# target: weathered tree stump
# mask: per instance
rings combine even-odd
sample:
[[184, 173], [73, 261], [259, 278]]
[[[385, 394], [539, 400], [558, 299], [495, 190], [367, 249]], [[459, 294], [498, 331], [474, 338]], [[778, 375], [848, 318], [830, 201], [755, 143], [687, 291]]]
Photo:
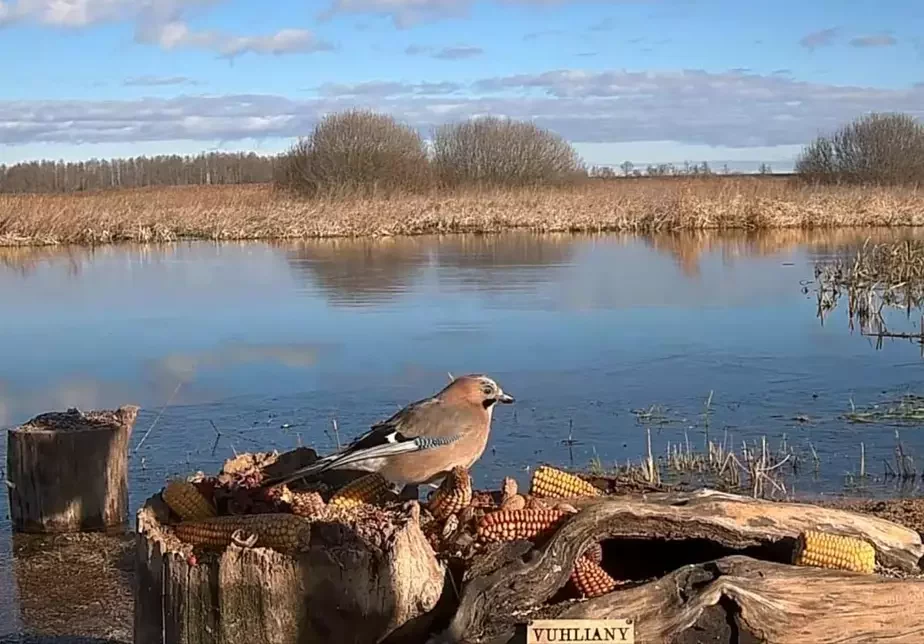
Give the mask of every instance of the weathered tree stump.
[[237, 543], [212, 551], [194, 549], [175, 538], [158, 495], [154, 496], [137, 512], [135, 613], [134, 642], [138, 644], [286, 644], [322, 642], [374, 644], [388, 637], [390, 642], [418, 642], [425, 638], [446, 584], [446, 569], [437, 559], [419, 527], [420, 507], [415, 501], [389, 510], [364, 505], [350, 519], [329, 517], [306, 520], [298, 549], [284, 552], [254, 544], [253, 548]]
[[124, 406], [114, 411], [105, 410], [82, 413], [76, 409], [41, 414], [23, 425], [8, 431], [7, 471], [9, 480], [8, 493], [13, 530], [18, 532], [53, 533], [106, 530], [124, 528], [128, 520], [128, 446], [138, 410], [138, 406]]
[[[862, 641], [869, 629], [882, 628], [877, 635], [903, 636], [924, 627], [924, 617], [910, 617], [892, 627], [881, 623], [861, 625], [863, 620], [879, 619], [869, 610], [864, 616], [861, 602], [868, 599], [873, 607], [901, 600], [911, 602], [915, 610], [924, 608], [924, 581], [897, 582], [880, 575], [834, 573], [789, 565], [795, 539], [802, 530], [815, 529], [861, 537], [873, 544], [879, 564], [919, 575], [924, 546], [917, 532], [875, 517], [805, 504], [764, 501], [706, 490], [694, 493], [651, 494], [643, 498], [611, 497], [567, 500], [579, 509], [543, 542], [531, 547], [523, 542], [502, 543], [488, 550], [462, 591], [459, 606], [449, 626], [430, 641], [445, 643], [511, 640], [517, 621], [524, 622], [531, 611], [548, 610], [548, 603], [567, 582], [577, 557], [592, 543], [604, 543], [604, 568], [627, 589], [617, 590], [594, 601], [594, 607], [609, 601], [611, 618], [633, 618], [638, 623], [636, 641], [670, 641], [696, 620], [703, 609], [726, 597], [738, 603], [751, 620], [747, 626], [766, 641]], [[742, 599], [753, 585], [734, 576], [743, 564], [727, 569], [729, 577], [707, 592], [696, 581], [712, 581], [709, 571], [722, 570], [717, 561], [742, 562], [741, 554], [752, 558], [755, 578], [767, 571], [773, 575], [761, 582], [768, 595]], [[799, 612], [793, 617], [796, 628], [809, 628], [813, 620], [829, 629], [828, 639], [792, 635], [784, 627], [788, 609]], [[826, 617], [828, 592], [845, 596], [855, 592], [857, 598], [840, 610], [842, 617], [853, 611], [855, 620]], [[804, 579], [807, 590], [787, 604], [780, 599], [788, 586], [795, 586]], [[690, 575], [691, 592], [678, 585], [678, 575]], [[562, 618], [580, 617], [583, 603], [562, 614]], [[650, 582], [646, 591], [630, 586]], [[644, 601], [632, 599], [642, 592], [648, 592]], [[894, 608], [883, 614], [892, 616], [899, 611]], [[667, 610], [673, 601], [675, 613]]]

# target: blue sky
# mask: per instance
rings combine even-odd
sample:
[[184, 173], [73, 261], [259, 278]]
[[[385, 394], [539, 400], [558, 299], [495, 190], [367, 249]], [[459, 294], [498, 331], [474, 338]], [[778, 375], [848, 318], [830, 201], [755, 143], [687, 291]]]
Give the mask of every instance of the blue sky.
[[810, 0], [752, 4], [720, 0], [333, 0], [329, 2], [216, 0], [0, 0], [0, 55], [7, 63], [0, 68], [0, 164], [36, 158], [79, 158], [225, 150], [279, 151], [307, 132], [323, 113], [355, 106], [377, 108], [426, 131], [443, 122], [486, 113], [532, 119], [572, 140], [589, 164], [707, 161], [746, 169], [764, 161], [786, 170], [805, 141], [865, 112], [898, 110], [924, 117], [924, 12], [911, 0], [852, 1]]

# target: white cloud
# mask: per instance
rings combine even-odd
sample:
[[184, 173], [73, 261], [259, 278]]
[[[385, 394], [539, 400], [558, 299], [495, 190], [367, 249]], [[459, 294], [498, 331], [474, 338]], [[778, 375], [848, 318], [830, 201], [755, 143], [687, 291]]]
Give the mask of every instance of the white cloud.
[[397, 28], [404, 29], [420, 23], [453, 18], [467, 17], [472, 0], [333, 0], [329, 8], [320, 14], [320, 18], [326, 20], [340, 14], [371, 14], [389, 17]]
[[310, 31], [298, 29], [283, 29], [269, 35], [247, 36], [234, 35], [219, 31], [193, 31], [183, 19], [184, 13], [192, 7], [218, 4], [224, 0], [15, 0], [11, 3], [0, 0], [0, 26], [21, 22], [30, 22], [52, 27], [77, 29], [122, 20], [134, 20], [136, 24], [135, 39], [139, 42], [157, 45], [166, 50], [193, 48], [211, 51], [225, 57], [233, 57], [247, 53], [275, 55], [333, 50], [332, 44], [317, 39]]
[[781, 75], [764, 76], [739, 72], [714, 73], [692, 70], [671, 73], [593, 72], [578, 70], [555, 70], [540, 74], [486, 78], [467, 85], [451, 83], [404, 83], [385, 81], [354, 85], [328, 84], [317, 88], [317, 98], [301, 100], [269, 95], [188, 96], [117, 101], [0, 101], [0, 143], [108, 143], [169, 140], [232, 141], [248, 138], [294, 137], [307, 134], [320, 116], [330, 111], [364, 106], [386, 112], [427, 132], [432, 126], [480, 114], [508, 115], [520, 119], [531, 119], [573, 141], [619, 143], [646, 141], [673, 141], [687, 144], [736, 147], [799, 145], [868, 111], [903, 111], [924, 118], [924, 86], [890, 89], [798, 82]]

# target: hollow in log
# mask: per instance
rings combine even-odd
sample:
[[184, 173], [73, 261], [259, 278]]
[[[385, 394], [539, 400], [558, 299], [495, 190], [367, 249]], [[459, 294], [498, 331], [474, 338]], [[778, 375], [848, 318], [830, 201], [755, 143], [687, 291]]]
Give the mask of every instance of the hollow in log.
[[7, 469], [9, 482], [8, 490], [11, 518], [14, 531], [28, 533], [54, 533], [115, 530], [124, 528], [128, 520], [128, 446], [138, 410], [138, 406], [124, 406], [115, 411], [105, 410], [83, 413], [76, 409], [41, 414], [23, 425], [8, 431]]
[[[420, 530], [420, 508], [416, 502], [385, 508], [362, 505], [350, 514], [303, 519], [296, 548], [280, 550], [237, 542], [210, 550], [179, 541], [157, 494], [140, 509], [137, 516], [134, 643], [139, 644], [290, 644], [316, 642], [374, 644], [388, 637], [390, 642], [421, 642], [431, 627], [434, 610], [444, 591], [446, 572]], [[287, 520], [299, 520], [293, 515], [287, 515]]]
[[798, 567], [733, 555], [714, 561], [683, 567], [657, 581], [570, 606], [554, 616], [561, 619], [609, 619], [634, 618], [636, 642], [692, 642], [706, 639], [690, 639], [692, 629], [701, 630], [707, 611], [717, 608], [738, 637], [735, 641], [765, 642], [772, 644], [891, 642], [911, 644], [921, 642], [924, 631], [924, 579], [897, 579], [857, 573]]
[[[525, 552], [516, 541], [498, 546], [514, 555], [506, 558], [490, 551], [485, 556], [503, 564], [486, 568], [483, 574], [471, 578], [462, 590], [459, 606], [448, 628], [431, 641], [444, 643], [481, 641], [485, 633], [503, 634], [514, 626], [509, 616], [523, 614], [547, 603], [566, 585], [577, 558], [592, 543], [604, 542], [603, 567], [626, 587], [668, 575], [686, 566], [703, 564], [735, 553], [793, 568], [792, 575], [813, 575], [813, 569], [789, 566], [797, 533], [810, 528], [861, 537], [872, 543], [880, 564], [920, 575], [919, 563], [923, 547], [918, 532], [882, 519], [851, 512], [794, 503], [766, 502], [707, 490], [696, 494], [661, 495], [651, 500], [617, 497], [572, 500], [579, 511], [564, 521], [548, 539]], [[847, 576], [868, 585], [887, 579], [879, 575], [865, 576]], [[617, 589], [611, 596], [629, 591]], [[663, 641], [643, 638], [636, 641]], [[636, 617], [630, 614], [617, 617]]]

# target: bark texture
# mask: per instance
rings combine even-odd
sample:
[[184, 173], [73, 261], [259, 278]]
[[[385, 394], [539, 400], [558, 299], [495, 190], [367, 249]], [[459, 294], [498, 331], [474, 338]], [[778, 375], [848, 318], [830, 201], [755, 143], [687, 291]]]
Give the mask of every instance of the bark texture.
[[376, 510], [376, 518], [388, 517], [388, 524], [371, 525], [369, 520], [359, 516], [354, 523], [323, 519], [306, 525], [310, 531], [305, 548], [284, 553], [267, 548], [232, 545], [216, 553], [196, 552], [193, 560], [190, 546], [178, 542], [164, 522], [166, 514], [155, 496], [138, 512], [137, 533], [134, 643], [139, 644], [288, 644], [318, 642], [373, 644], [391, 636], [388, 642], [419, 642], [431, 628], [432, 612], [443, 592], [447, 573], [427, 543], [419, 526], [419, 506], [413, 502], [393, 511]]
[[8, 489], [11, 519], [14, 531], [30, 533], [52, 533], [113, 530], [126, 527], [128, 519], [128, 447], [138, 410], [138, 406], [124, 406], [114, 411], [95, 411], [83, 413], [75, 409], [42, 414], [21, 426], [8, 431], [7, 469], [10, 482]]
[[[549, 539], [534, 549], [522, 549], [516, 542], [493, 547], [482, 557], [485, 562], [463, 589], [459, 606], [448, 628], [431, 640], [435, 642], [482, 642], [487, 634], [500, 635], [503, 642], [513, 627], [510, 616], [526, 614], [549, 601], [566, 583], [576, 559], [591, 543], [607, 542], [609, 572], [624, 580], [660, 578], [648, 584], [646, 604], [652, 615], [664, 615], [669, 601], [690, 602], [697, 596], [676, 587], [678, 575], [699, 575], [703, 582], [709, 581], [716, 562], [731, 554], [749, 555], [763, 561], [739, 558], [726, 561], [754, 561], [755, 570], [767, 570], [786, 579], [774, 592], [803, 578], [820, 596], [806, 591], [787, 610], [803, 611], [797, 623], [821, 619], [827, 585], [846, 596], [855, 591], [860, 599], [851, 604], [857, 612], [856, 622], [844, 621], [841, 634], [859, 626], [863, 619], [880, 619], [871, 611], [860, 611], [865, 592], [871, 597], [882, 590], [877, 602], [888, 605], [906, 593], [912, 602], [918, 602], [924, 587], [920, 581], [895, 582], [884, 577], [820, 571], [787, 565], [798, 532], [811, 528], [863, 537], [875, 546], [879, 563], [916, 574], [923, 549], [919, 533], [872, 516], [804, 504], [768, 502], [706, 490], [692, 494], [671, 493], [639, 498], [613, 497], [568, 500], [580, 510], [564, 522]], [[757, 616], [749, 623], [758, 635], [781, 637], [782, 625], [762, 625], [761, 621], [790, 619], [772, 593], [766, 603], [758, 596], [746, 609]], [[725, 597], [733, 602], [747, 592], [740, 590], [704, 595], [700, 606], [689, 613], [677, 612], [666, 632], [679, 633], [692, 623], [687, 617]], [[625, 603], [638, 589], [611, 592], [616, 617], [633, 617], [642, 622], [641, 605]], [[647, 634], [636, 641], [666, 641]], [[910, 630], [918, 621], [907, 619], [904, 623]], [[765, 605], [765, 615], [755, 607]]]

